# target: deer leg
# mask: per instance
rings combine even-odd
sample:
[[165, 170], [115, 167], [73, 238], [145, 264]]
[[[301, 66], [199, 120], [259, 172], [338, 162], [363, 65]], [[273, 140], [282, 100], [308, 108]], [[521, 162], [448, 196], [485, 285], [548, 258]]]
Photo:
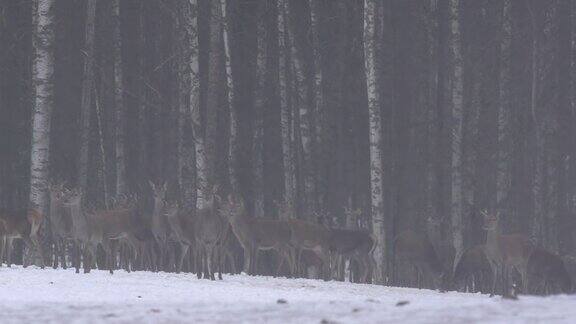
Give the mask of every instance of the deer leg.
[[10, 267], [11, 267], [12, 263], [12, 255], [13, 239], [11, 238], [7, 238], [6, 246], [7, 248], [6, 252], [7, 254], [7, 266]]
[[182, 270], [183, 264], [185, 257], [188, 252], [189, 246], [185, 244], [180, 244], [181, 249], [178, 264], [176, 271], [176, 273], [180, 273]]

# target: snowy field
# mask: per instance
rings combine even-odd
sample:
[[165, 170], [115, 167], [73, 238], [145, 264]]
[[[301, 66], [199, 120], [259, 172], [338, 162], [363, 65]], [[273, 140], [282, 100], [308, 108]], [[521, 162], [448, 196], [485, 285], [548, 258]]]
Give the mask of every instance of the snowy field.
[[1, 267], [0, 272], [0, 323], [260, 323], [472, 323], [479, 322], [502, 323], [576, 323], [576, 296], [559, 296], [543, 298], [521, 296], [519, 301], [504, 300], [499, 297], [491, 298], [481, 294], [441, 293], [435, 291], [299, 279], [289, 279], [265, 277], [251, 277], [243, 275], [228, 275], [221, 281], [198, 280], [193, 274], [154, 273], [146, 272], [126, 273], [120, 270], [113, 275], [103, 271], [94, 271], [89, 274], [75, 274], [73, 270], [45, 270]]

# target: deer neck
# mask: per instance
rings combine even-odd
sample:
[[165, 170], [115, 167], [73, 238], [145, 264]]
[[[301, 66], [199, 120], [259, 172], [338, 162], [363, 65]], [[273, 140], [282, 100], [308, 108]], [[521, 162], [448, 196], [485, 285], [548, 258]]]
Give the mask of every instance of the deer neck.
[[497, 225], [487, 230], [486, 245], [487, 249], [489, 249], [493, 251], [497, 251], [499, 248], [499, 244], [500, 230], [499, 225]]

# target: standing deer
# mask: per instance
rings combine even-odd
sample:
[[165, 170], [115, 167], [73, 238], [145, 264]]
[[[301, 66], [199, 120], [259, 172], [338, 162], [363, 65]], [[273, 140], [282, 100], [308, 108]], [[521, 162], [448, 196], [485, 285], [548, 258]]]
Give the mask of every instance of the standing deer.
[[0, 265], [4, 254], [6, 254], [7, 266], [10, 267], [12, 263], [12, 255], [13, 239], [22, 239], [29, 248], [34, 249], [38, 252], [40, 257], [41, 267], [44, 268], [44, 255], [38, 239], [38, 232], [43, 220], [43, 216], [37, 209], [32, 208], [25, 210], [10, 211], [4, 210], [0, 210], [0, 233], [3, 243], [3, 247], [0, 256]]
[[462, 291], [479, 292], [487, 293], [490, 289], [490, 285], [492, 276], [492, 269], [485, 253], [485, 245], [477, 245], [464, 252], [455, 269], [453, 278], [458, 290]]
[[196, 260], [198, 268], [197, 274], [199, 279], [204, 273], [204, 278], [209, 278], [215, 281], [214, 271], [216, 270], [213, 262], [216, 261], [219, 268], [219, 279], [222, 280], [222, 269], [221, 265], [222, 249], [223, 245], [226, 240], [225, 234], [227, 230], [228, 224], [219, 211], [217, 205], [220, 201], [219, 197], [213, 193], [211, 201], [207, 207], [197, 210], [194, 220], [193, 230], [195, 241], [197, 245], [196, 252]]
[[340, 263], [344, 262], [347, 258], [351, 262], [355, 260], [359, 268], [359, 280], [363, 283], [368, 283], [373, 270], [375, 267], [375, 261], [373, 256], [376, 240], [369, 232], [360, 230], [340, 229], [330, 229], [328, 241], [329, 251], [336, 254]]
[[534, 248], [527, 263], [527, 277], [531, 279], [530, 283], [534, 283], [532, 289], [536, 293], [548, 294], [558, 292], [571, 293], [573, 289], [572, 280], [567, 270], [563, 260], [559, 256], [541, 248]]
[[[154, 184], [152, 181], [148, 181], [152, 189], [154, 205], [151, 222], [151, 230], [156, 241], [158, 254], [156, 262], [156, 265], [163, 268], [166, 264], [168, 252], [168, 239], [170, 235], [170, 229], [166, 219], [164, 211], [163, 211], [165, 203], [167, 184], [159, 185]], [[156, 271], [161, 270], [157, 268]]]
[[294, 264], [291, 242], [291, 229], [287, 222], [283, 221], [259, 219], [248, 216], [246, 212], [244, 202], [240, 199], [229, 194], [227, 201], [223, 202], [220, 211], [224, 218], [228, 220], [231, 226], [232, 231], [237, 238], [244, 251], [244, 271], [250, 274], [255, 274], [258, 263], [258, 255], [260, 250], [275, 250], [278, 254], [280, 259], [276, 271], [276, 275], [286, 259], [291, 272]]
[[497, 278], [501, 278], [503, 283], [508, 279], [508, 275], [510, 270], [514, 269], [520, 273], [524, 293], [526, 291], [527, 285], [527, 268], [528, 260], [534, 247], [530, 241], [525, 235], [517, 234], [501, 234], [499, 214], [490, 214], [486, 211], [483, 211], [484, 221], [484, 227], [487, 231], [486, 244], [485, 252], [491, 266], [494, 275], [491, 294], [495, 294]]
[[72, 225], [72, 221], [69, 209], [65, 204], [67, 201], [71, 192], [65, 188], [62, 183], [51, 185], [49, 189], [50, 203], [49, 221], [51, 236], [54, 242], [54, 261], [53, 266], [56, 270], [58, 266], [58, 260], [60, 257], [60, 263], [65, 270], [67, 266], [66, 261], [66, 248], [68, 240], [71, 239]]
[[442, 263], [434, 247], [429, 238], [425, 235], [417, 233], [411, 230], [407, 230], [399, 234], [393, 241], [394, 249], [394, 254], [397, 262], [404, 262], [413, 266], [416, 270], [418, 288], [422, 288], [423, 281], [428, 275], [432, 276], [432, 283], [435, 288], [443, 289], [442, 285], [442, 281], [445, 275], [445, 271]]
[[165, 212], [166, 218], [171, 230], [170, 240], [180, 244], [180, 254], [175, 272], [180, 273], [182, 269], [184, 261], [190, 247], [194, 245], [195, 241], [194, 232], [194, 215], [190, 212], [184, 211], [175, 203], [174, 203], [167, 206]]
[[290, 219], [286, 221], [275, 221], [279, 224], [286, 222], [291, 230], [290, 245], [296, 249], [294, 267], [291, 272], [297, 271], [297, 268], [301, 261], [302, 253], [305, 250], [312, 251], [321, 261], [320, 274], [323, 279], [328, 279], [330, 274], [330, 251], [329, 247], [330, 231], [323, 226], [316, 224], [295, 219]]

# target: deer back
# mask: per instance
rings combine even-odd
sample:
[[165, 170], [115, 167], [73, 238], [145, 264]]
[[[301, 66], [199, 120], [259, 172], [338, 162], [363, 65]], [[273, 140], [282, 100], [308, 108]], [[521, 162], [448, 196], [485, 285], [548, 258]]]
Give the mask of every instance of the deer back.
[[305, 249], [324, 248], [328, 248], [329, 243], [330, 233], [328, 229], [320, 225], [295, 219], [286, 221], [292, 233], [287, 233], [280, 223], [277, 232], [281, 235], [290, 235], [290, 241], [293, 246]]

